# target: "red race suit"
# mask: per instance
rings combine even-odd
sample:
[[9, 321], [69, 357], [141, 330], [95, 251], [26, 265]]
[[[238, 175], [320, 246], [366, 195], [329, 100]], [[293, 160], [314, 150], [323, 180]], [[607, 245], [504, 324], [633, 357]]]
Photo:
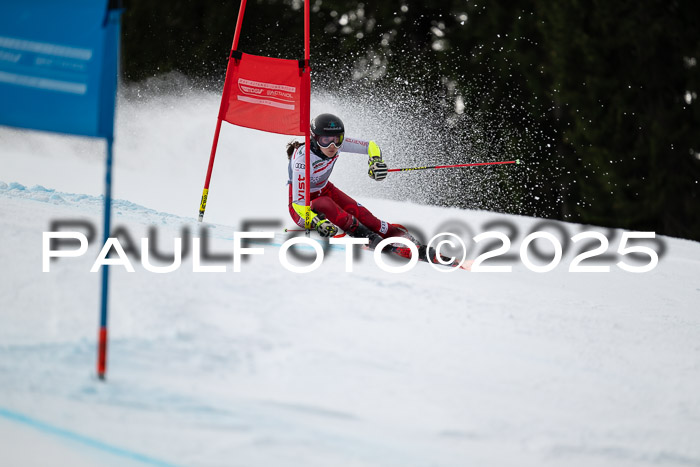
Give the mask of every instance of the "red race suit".
[[[346, 232], [352, 226], [354, 218], [371, 230], [384, 237], [402, 236], [402, 232], [391, 224], [377, 218], [366, 208], [328, 181], [334, 166], [342, 151], [367, 155], [369, 142], [349, 138], [345, 138], [339, 150], [332, 159], [311, 151], [310, 157], [311, 169], [311, 183], [310, 188], [311, 210], [318, 214], [322, 214], [331, 222]], [[298, 215], [291, 204], [305, 205], [305, 145], [300, 145], [289, 160], [289, 212], [295, 223], [301, 227], [305, 227], [305, 220]]]

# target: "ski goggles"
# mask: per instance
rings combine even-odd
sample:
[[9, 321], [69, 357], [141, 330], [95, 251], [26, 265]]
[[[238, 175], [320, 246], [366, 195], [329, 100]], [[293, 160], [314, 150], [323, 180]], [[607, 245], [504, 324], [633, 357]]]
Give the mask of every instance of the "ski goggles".
[[323, 148], [328, 148], [332, 143], [338, 148], [342, 143], [344, 139], [344, 134], [339, 135], [327, 136], [317, 136], [315, 139], [318, 145]]

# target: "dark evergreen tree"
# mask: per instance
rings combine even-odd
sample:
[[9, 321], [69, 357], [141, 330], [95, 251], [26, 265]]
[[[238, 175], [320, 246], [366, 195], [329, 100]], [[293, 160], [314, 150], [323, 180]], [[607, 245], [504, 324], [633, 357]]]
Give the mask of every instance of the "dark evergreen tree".
[[697, 89], [699, 69], [694, 64], [700, 48], [693, 12], [696, 8], [691, 2], [647, 0], [635, 2], [578, 1], [541, 5], [540, 14], [546, 19], [540, 26], [547, 48], [551, 50], [550, 70], [557, 98], [567, 121], [562, 141], [567, 145], [568, 167], [576, 174], [577, 190], [567, 202], [583, 222], [643, 230], [698, 239], [700, 235], [700, 162], [697, 156], [700, 140], [697, 100], [693, 96]]

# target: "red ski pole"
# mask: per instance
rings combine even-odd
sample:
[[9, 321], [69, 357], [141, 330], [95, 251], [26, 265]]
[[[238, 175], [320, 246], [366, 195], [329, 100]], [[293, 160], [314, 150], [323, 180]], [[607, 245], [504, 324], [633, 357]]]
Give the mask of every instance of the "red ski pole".
[[520, 160], [518, 158], [517, 160], [509, 161], [487, 162], [479, 163], [461, 164], [447, 165], [429, 166], [417, 167], [403, 168], [389, 169], [388, 172], [398, 172], [419, 170], [432, 169], [454, 168], [465, 167], [481, 166], [490, 165], [513, 164], [520, 164]]

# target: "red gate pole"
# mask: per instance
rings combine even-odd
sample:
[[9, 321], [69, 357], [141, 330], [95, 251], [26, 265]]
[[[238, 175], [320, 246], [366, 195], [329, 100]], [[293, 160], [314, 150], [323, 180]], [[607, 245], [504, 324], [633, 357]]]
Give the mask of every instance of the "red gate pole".
[[[225, 80], [224, 87], [215, 132], [203, 191], [200, 203], [198, 221], [202, 223], [206, 206], [209, 188], [218, 142], [222, 121], [222, 116], [225, 103], [227, 97], [228, 79]], [[232, 51], [237, 50], [246, 4], [246, 0], [241, 0], [232, 47]], [[227, 79], [231, 74], [232, 64], [236, 62], [231, 60], [231, 55], [229, 55], [229, 60], [226, 74]]]
[[304, 17], [305, 60], [304, 61], [306, 75], [303, 81], [305, 91], [302, 96], [302, 121], [305, 137], [305, 193], [306, 217], [305, 221], [306, 231], [306, 236], [310, 236], [310, 223], [311, 219], [310, 200], [310, 106], [310, 75], [311, 71], [310, 64], [310, 0], [305, 0]]

